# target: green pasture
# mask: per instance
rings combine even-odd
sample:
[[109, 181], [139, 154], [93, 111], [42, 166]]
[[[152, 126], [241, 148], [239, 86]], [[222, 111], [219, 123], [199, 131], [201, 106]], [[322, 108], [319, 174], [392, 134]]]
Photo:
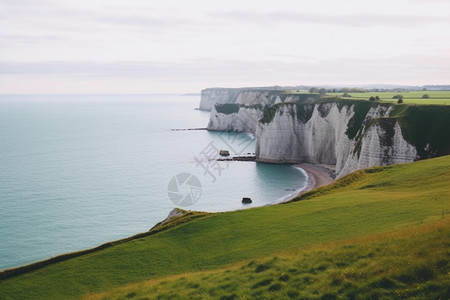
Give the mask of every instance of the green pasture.
[[[397, 95], [402, 95], [405, 104], [421, 104], [444, 105], [450, 105], [450, 91], [403, 91], [401, 92], [376, 92], [354, 93], [349, 93], [350, 97], [343, 97], [343, 99], [369, 100], [370, 97], [374, 97], [378, 96], [381, 101], [392, 102], [398, 102], [393, 97]], [[327, 93], [328, 96], [333, 96], [342, 97], [344, 93]], [[423, 98], [424, 94], [428, 94], [430, 98]]]

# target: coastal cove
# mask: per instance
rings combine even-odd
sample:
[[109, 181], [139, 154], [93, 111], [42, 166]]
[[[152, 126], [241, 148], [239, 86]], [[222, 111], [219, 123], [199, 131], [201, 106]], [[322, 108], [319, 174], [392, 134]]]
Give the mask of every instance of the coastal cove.
[[450, 1], [434, 0], [313, 2], [277, 1], [65, 1], [2, 1], [1, 5], [0, 116], [0, 300], [319, 300], [450, 299], [450, 34]]
[[409, 105], [379, 101], [374, 97], [367, 99], [348, 99], [300, 90], [294, 92], [280, 89], [256, 88], [210, 88], [202, 91], [200, 108], [211, 112], [208, 130], [223, 131], [250, 132], [255, 135], [255, 159], [260, 162], [281, 163], [304, 163], [330, 165], [334, 167], [336, 178], [341, 178], [354, 171], [374, 166], [406, 163], [428, 158], [450, 154], [450, 135], [441, 129], [450, 127], [450, 108], [445, 105]]
[[[199, 105], [199, 96], [157, 95], [112, 95], [79, 96], [37, 95], [33, 96], [0, 96], [0, 163], [2, 170], [0, 177], [0, 270], [16, 267], [65, 253], [94, 247], [106, 242], [123, 238], [146, 231], [165, 218], [175, 206], [168, 197], [167, 191], [169, 180], [179, 173], [188, 172], [198, 177], [202, 185], [202, 195], [195, 204], [184, 209], [214, 212], [234, 210], [272, 204], [293, 196], [306, 186], [305, 174], [294, 166], [249, 162], [221, 162], [221, 173], [215, 173], [215, 182], [196, 161], [209, 146], [230, 149], [233, 145], [237, 152], [249, 153], [254, 151], [254, 140], [249, 134], [212, 132], [203, 130], [171, 131], [174, 129], [205, 128], [210, 113], [193, 109]], [[252, 197], [252, 205], [242, 205], [241, 197]]]

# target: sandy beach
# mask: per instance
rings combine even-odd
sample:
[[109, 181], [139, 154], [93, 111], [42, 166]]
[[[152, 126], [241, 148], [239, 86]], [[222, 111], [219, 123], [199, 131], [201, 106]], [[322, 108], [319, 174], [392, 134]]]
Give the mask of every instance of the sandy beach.
[[295, 165], [302, 169], [307, 173], [308, 177], [307, 185], [304, 190], [302, 190], [300, 194], [304, 193], [313, 189], [320, 186], [326, 185], [334, 181], [335, 171], [333, 166], [304, 163]]

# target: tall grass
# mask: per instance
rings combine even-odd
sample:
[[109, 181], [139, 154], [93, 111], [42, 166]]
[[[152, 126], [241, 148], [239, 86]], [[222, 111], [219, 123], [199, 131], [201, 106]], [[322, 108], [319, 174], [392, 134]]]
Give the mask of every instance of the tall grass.
[[107, 292], [84, 296], [85, 300], [110, 299], [271, 299], [367, 299], [392, 298], [427, 299], [437, 298], [446, 299], [450, 296], [450, 261], [447, 247], [450, 242], [450, 218], [431, 224], [385, 234], [378, 234], [332, 243], [316, 245], [300, 251], [290, 253], [282, 252], [263, 259], [249, 260], [223, 268], [207, 272], [187, 273], [122, 287]]

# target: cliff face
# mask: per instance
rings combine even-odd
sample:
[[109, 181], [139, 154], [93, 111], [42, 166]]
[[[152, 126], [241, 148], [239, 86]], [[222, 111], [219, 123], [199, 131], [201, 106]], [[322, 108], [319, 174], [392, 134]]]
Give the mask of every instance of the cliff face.
[[280, 90], [249, 89], [241, 88], [243, 89], [214, 88], [201, 90], [201, 99], [199, 109], [204, 110], [211, 111], [217, 103], [218, 105], [225, 104], [238, 104], [242, 106], [262, 105], [263, 106], [273, 105], [278, 103], [296, 101], [301, 97], [297, 95], [286, 95]]
[[419, 158], [416, 147], [407, 142], [403, 137], [401, 129], [398, 123], [394, 122], [393, 127], [388, 129], [384, 128], [379, 125], [375, 125], [369, 128], [369, 129], [360, 142], [361, 144], [359, 153], [356, 148], [348, 158], [343, 157], [339, 168], [338, 177], [340, 177], [356, 170], [378, 165], [388, 165], [402, 163], [412, 162]]
[[234, 104], [213, 105], [208, 126], [209, 130], [250, 132], [255, 135], [256, 145], [255, 153], [258, 161], [276, 163], [297, 163], [302, 162], [335, 165], [337, 177], [341, 177], [356, 170], [377, 165], [386, 165], [411, 162], [420, 159], [450, 154], [450, 134], [446, 130], [450, 125], [450, 107], [396, 105], [387, 103], [372, 103], [364, 101], [350, 101], [338, 100], [318, 101], [297, 95], [283, 95], [266, 91], [255, 92], [241, 91], [235, 94]]
[[215, 104], [235, 103], [239, 92], [239, 90], [235, 89], [206, 89], [201, 91], [201, 99], [199, 109], [204, 110], [211, 111]]
[[256, 107], [245, 107], [237, 105], [237, 112], [227, 113], [219, 113], [214, 105], [211, 111], [210, 118], [207, 128], [208, 130], [219, 131], [227, 131], [246, 132], [254, 134], [256, 133], [256, 128], [260, 119], [261, 119], [263, 115], [263, 111]]
[[352, 116], [352, 111], [348, 111], [345, 106], [341, 111], [334, 105], [324, 105], [323, 109], [329, 109], [328, 113], [322, 117], [317, 105], [305, 105], [303, 111], [299, 111], [296, 104], [290, 104], [279, 107], [272, 119], [265, 123], [261, 122], [257, 128], [256, 137], [256, 154], [259, 161], [273, 162], [292, 163], [299, 162], [320, 163], [333, 165], [336, 164], [336, 144], [344, 145], [349, 142], [344, 133], [348, 121]]
[[341, 177], [355, 170], [377, 165], [411, 162], [418, 158], [416, 149], [403, 138], [400, 127], [394, 119], [392, 127], [387, 129], [373, 121], [381, 118], [388, 117], [392, 107], [379, 105], [370, 106], [364, 102], [366, 112], [361, 112], [364, 108], [357, 107], [357, 105], [341, 105], [337, 103], [324, 103], [306, 106], [301, 104], [292, 104], [280, 106], [270, 122], [260, 122], [256, 132], [256, 156], [259, 161], [289, 163], [305, 162], [312, 163], [335, 165], [337, 176]]

